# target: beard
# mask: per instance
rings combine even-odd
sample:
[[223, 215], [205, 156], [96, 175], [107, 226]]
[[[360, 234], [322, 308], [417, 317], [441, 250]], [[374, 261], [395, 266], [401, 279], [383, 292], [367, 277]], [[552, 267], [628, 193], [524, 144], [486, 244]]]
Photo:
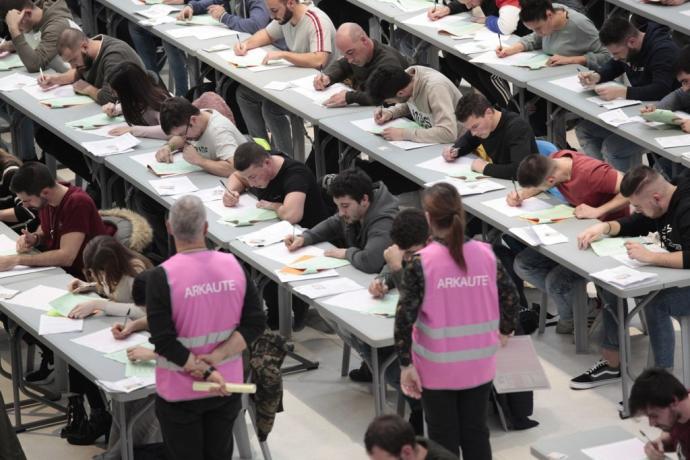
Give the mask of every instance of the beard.
[[82, 53], [82, 59], [83, 63], [82, 65], [77, 67], [77, 72], [80, 76], [89, 71], [93, 65], [94, 61], [87, 53]]
[[284, 25], [288, 23], [293, 17], [293, 12], [289, 10], [286, 9], [285, 15], [279, 23], [280, 25]]

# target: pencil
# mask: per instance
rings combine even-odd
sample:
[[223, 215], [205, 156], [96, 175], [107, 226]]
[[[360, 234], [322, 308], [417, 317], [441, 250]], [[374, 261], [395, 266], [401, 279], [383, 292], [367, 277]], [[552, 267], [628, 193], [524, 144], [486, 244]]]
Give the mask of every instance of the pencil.
[[130, 307], [127, 311], [127, 312], [123, 326], [123, 330], [125, 329], [127, 322], [128, 319], [131, 311], [131, 309]]

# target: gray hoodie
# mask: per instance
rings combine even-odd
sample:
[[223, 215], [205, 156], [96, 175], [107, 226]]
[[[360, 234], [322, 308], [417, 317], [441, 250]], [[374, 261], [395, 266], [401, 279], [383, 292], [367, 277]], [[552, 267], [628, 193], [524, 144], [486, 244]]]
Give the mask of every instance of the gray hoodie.
[[393, 220], [398, 211], [398, 199], [390, 193], [383, 183], [378, 182], [374, 184], [373, 200], [362, 221], [348, 226], [337, 214], [330, 217], [303, 233], [304, 245], [310, 245], [325, 241], [344, 240], [347, 247], [346, 257], [355, 268], [366, 273], [378, 273], [385, 264], [383, 253], [386, 248], [391, 245], [390, 232]]

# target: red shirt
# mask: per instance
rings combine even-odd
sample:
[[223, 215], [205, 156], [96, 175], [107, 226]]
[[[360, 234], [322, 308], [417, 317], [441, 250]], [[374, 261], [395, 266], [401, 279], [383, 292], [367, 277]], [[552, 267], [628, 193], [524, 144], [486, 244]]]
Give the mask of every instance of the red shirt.
[[60, 249], [60, 240], [63, 235], [76, 232], [85, 234], [85, 238], [72, 265], [68, 267], [62, 267], [73, 276], [83, 279], [83, 250], [86, 244], [94, 237], [100, 235], [113, 235], [116, 229], [103, 222], [91, 197], [81, 189], [72, 185], [65, 184], [69, 188], [58, 207], [46, 205], [39, 210], [40, 225], [43, 233], [42, 246], [43, 251]]
[[[610, 164], [574, 151], [562, 150], [552, 154], [551, 158], [555, 159], [569, 156], [572, 160], [571, 180], [558, 184], [557, 188], [571, 205], [577, 206], [581, 204], [585, 204], [596, 208], [608, 202], [617, 195], [616, 186], [618, 179], [618, 172]], [[629, 215], [629, 207], [608, 214], [602, 217], [602, 221], [614, 220]]]
[[690, 421], [682, 424], [680, 423], [675, 424], [671, 429], [669, 433], [671, 440], [669, 448], [670, 447], [675, 450], [678, 454], [679, 459], [683, 460], [686, 459], [690, 459]]

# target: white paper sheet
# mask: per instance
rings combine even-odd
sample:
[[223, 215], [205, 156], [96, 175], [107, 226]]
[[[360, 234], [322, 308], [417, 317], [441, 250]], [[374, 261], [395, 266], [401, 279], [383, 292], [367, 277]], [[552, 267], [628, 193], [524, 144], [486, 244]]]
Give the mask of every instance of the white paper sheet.
[[253, 253], [272, 260], [284, 265], [288, 264], [301, 257], [306, 255], [317, 256], [323, 255], [324, 250], [315, 246], [308, 246], [297, 249], [296, 251], [290, 252], [284, 244], [274, 244], [254, 251]]
[[261, 72], [265, 71], [278, 69], [293, 66], [293, 64], [288, 61], [284, 59], [278, 59], [280, 60], [270, 61], [268, 64], [249, 67], [246, 69], [252, 72]]
[[683, 135], [671, 136], [663, 137], [654, 138], [656, 142], [657, 141], [661, 147], [665, 148], [669, 148], [686, 146], [690, 146], [690, 134]]
[[290, 89], [304, 96], [316, 104], [323, 104], [328, 99], [334, 95], [343, 91], [351, 91], [352, 89], [341, 83], [336, 83], [321, 91], [314, 89], [313, 83], [316, 74], [291, 81], [291, 85]]
[[250, 246], [255, 247], [265, 247], [273, 244], [282, 243], [286, 235], [300, 235], [303, 233], [303, 229], [298, 226], [290, 224], [288, 221], [280, 221], [276, 223], [257, 231], [238, 236], [237, 239]]
[[427, 188], [437, 183], [445, 182], [455, 187], [458, 192], [461, 196], [467, 196], [486, 193], [497, 190], [505, 189], [503, 185], [488, 179], [484, 179], [472, 182], [466, 182], [462, 180], [450, 177], [446, 177], [446, 178], [424, 184]]
[[155, 384], [155, 376], [150, 378], [132, 377], [127, 378], [117, 381], [109, 381], [97, 380], [96, 382], [109, 392], [118, 392], [129, 393], [138, 389], [146, 387]]
[[596, 116], [605, 122], [615, 127], [634, 122], [645, 122], [640, 116], [630, 117], [623, 112], [622, 109], [615, 109], [602, 113]]
[[471, 62], [476, 63], [481, 63], [501, 65], [511, 65], [516, 66], [523, 63], [523, 62], [536, 56], [539, 54], [544, 54], [540, 51], [532, 51], [519, 53], [503, 58], [497, 57], [495, 50], [491, 50], [472, 58]]
[[608, 110], [612, 110], [625, 107], [634, 105], [641, 104], [641, 101], [637, 100], [620, 99], [616, 99], [608, 101], [604, 100], [597, 96], [589, 97], [588, 96], [587, 100], [600, 106]]
[[[180, 11], [180, 7], [173, 6], [165, 4], [157, 4], [148, 8], [140, 10], [135, 11], [135, 13], [150, 19], [157, 18], [166, 17], [173, 12]], [[169, 17], [174, 21], [175, 20], [173, 17]]]
[[158, 194], [162, 196], [175, 195], [183, 195], [200, 190], [191, 181], [187, 176], [179, 176], [177, 177], [171, 177], [153, 180], [149, 180], [150, 184]]
[[567, 77], [555, 79], [550, 81], [550, 83], [576, 93], [581, 93], [590, 92], [594, 90], [583, 87], [579, 80], [578, 75], [572, 75]]
[[131, 347], [147, 341], [149, 336], [141, 333], [134, 333], [122, 340], [116, 340], [113, 336], [110, 328], [105, 328], [96, 332], [72, 339], [72, 342], [95, 350], [102, 353], [110, 353]]
[[42, 336], [52, 334], [74, 332], [82, 332], [84, 320], [79, 318], [78, 320], [62, 317], [56, 317], [45, 315], [41, 315], [40, 318], [38, 334]]
[[530, 336], [514, 336], [509, 338], [506, 347], [499, 347], [496, 356], [496, 374], [493, 384], [499, 394], [550, 388], [550, 384], [539, 359]]
[[76, 95], [72, 86], [72, 85], [57, 86], [48, 90], [43, 90], [38, 84], [28, 86], [24, 86], [22, 89], [31, 96], [40, 101], [56, 98], [68, 97], [72, 97]]
[[530, 226], [509, 228], [509, 232], [518, 237], [522, 241], [530, 246], [535, 247], [540, 245], [541, 243], [538, 236], [534, 231], [531, 225]]
[[1, 286], [0, 287], [0, 299], [11, 299], [15, 296], [20, 292], [19, 290], [11, 289]]
[[19, 73], [15, 73], [2, 78], [0, 78], [0, 91], [12, 91], [21, 89], [30, 86], [36, 85], [37, 80], [34, 78], [25, 74]]
[[556, 244], [564, 243], [568, 242], [568, 238], [563, 234], [557, 230], [550, 224], [540, 224], [533, 226], [533, 230], [537, 236], [540, 241], [542, 245], [546, 246]]
[[5, 255], [12, 255], [16, 254], [16, 242], [12, 239], [6, 235], [0, 233], [0, 256]]
[[235, 54], [234, 50], [228, 50], [216, 53], [218, 57], [240, 67], [246, 67], [262, 65], [262, 62], [268, 52], [263, 48], [255, 48], [250, 50], [243, 56], [239, 56]]
[[448, 25], [451, 25], [460, 22], [467, 22], [467, 20], [471, 15], [468, 13], [463, 13], [455, 15], [449, 15], [435, 21], [429, 20], [426, 10], [425, 12], [402, 21], [405, 24], [429, 27], [437, 30]]
[[140, 143], [141, 141], [135, 137], [130, 132], [123, 135], [103, 140], [96, 141], [82, 142], [81, 145], [94, 155], [100, 157], [127, 152]]
[[175, 17], [171, 16], [164, 16], [155, 18], [139, 20], [139, 24], [143, 26], [157, 26], [163, 24], [176, 22]]
[[237, 32], [227, 28], [209, 25], [202, 25], [200, 26], [181, 26], [178, 28], [167, 30], [166, 33], [172, 37], [177, 39], [181, 38], [192, 37], [200, 40], [204, 40], [228, 36], [233, 36], [237, 34]]
[[368, 314], [378, 309], [383, 310], [385, 305], [389, 305], [397, 302], [399, 295], [397, 290], [392, 290], [382, 299], [375, 298], [369, 293], [367, 287], [359, 290], [351, 291], [334, 296], [323, 300], [323, 303], [346, 309]]
[[623, 265], [617, 267], [600, 271], [598, 272], [590, 273], [590, 276], [596, 278], [619, 287], [627, 287], [633, 285], [645, 283], [658, 277], [657, 273], [652, 273], [639, 271]]
[[32, 273], [48, 270], [55, 268], [56, 267], [30, 267], [23, 265], [16, 265], [13, 269], [1, 272], [0, 273], [0, 279], [5, 278]]
[[247, 209], [256, 208], [257, 200], [254, 196], [244, 193], [240, 196], [239, 203], [233, 207], [227, 207], [220, 201], [216, 201], [206, 202], [205, 205], [208, 209], [221, 218], [228, 218], [244, 213]]
[[48, 303], [68, 293], [68, 290], [43, 285], [39, 285], [22, 292], [7, 302], [12, 304], [44, 311], [48, 311], [53, 308]]
[[627, 440], [598, 446], [581, 450], [584, 454], [593, 460], [609, 460], [614, 459], [637, 460], [646, 460], [647, 456], [644, 452], [644, 442], [637, 438], [632, 438]]
[[192, 195], [196, 196], [201, 199], [204, 203], [222, 200], [225, 190], [220, 185], [213, 188], [206, 189], [202, 189], [195, 192], [175, 195], [174, 194], [171, 198], [175, 200], [187, 195]]
[[312, 284], [296, 287], [295, 291], [306, 296], [311, 299], [334, 295], [346, 292], [363, 289], [363, 286], [348, 278], [337, 278], [337, 279], [314, 283]]
[[459, 158], [452, 162], [448, 162], [440, 155], [437, 156], [429, 160], [415, 165], [418, 167], [435, 171], [446, 174], [448, 174], [449, 168], [455, 168], [470, 167], [473, 161], [478, 158], [475, 154], [470, 154]]
[[289, 282], [302, 281], [325, 278], [334, 277], [340, 276], [339, 275], [336, 270], [332, 269], [324, 270], [316, 273], [310, 274], [299, 275], [295, 274], [286, 274], [277, 269], [275, 272], [281, 282]]
[[405, 150], [411, 150], [425, 147], [430, 146], [436, 145], [439, 143], [422, 143], [410, 141], [388, 141], [388, 143], [398, 148]]
[[482, 204], [491, 208], [509, 217], [516, 217], [529, 212], [533, 212], [551, 208], [553, 205], [534, 196], [523, 201], [521, 206], [513, 207], [508, 205], [504, 197], [483, 202]]
[[112, 138], [117, 137], [108, 133], [115, 128], [126, 127], [129, 125], [125, 122], [122, 123], [118, 123], [110, 125], [103, 126], [99, 128], [89, 130], [77, 129], [77, 130], [87, 134], [93, 135], [101, 137]]
[[265, 89], [267, 89], [279, 91], [283, 91], [291, 87], [293, 82], [289, 82], [273, 81], [264, 86]]
[[478, 41], [474, 40], [456, 45], [454, 49], [458, 50], [460, 53], [468, 55], [482, 53], [493, 50], [499, 45], [491, 41]]

